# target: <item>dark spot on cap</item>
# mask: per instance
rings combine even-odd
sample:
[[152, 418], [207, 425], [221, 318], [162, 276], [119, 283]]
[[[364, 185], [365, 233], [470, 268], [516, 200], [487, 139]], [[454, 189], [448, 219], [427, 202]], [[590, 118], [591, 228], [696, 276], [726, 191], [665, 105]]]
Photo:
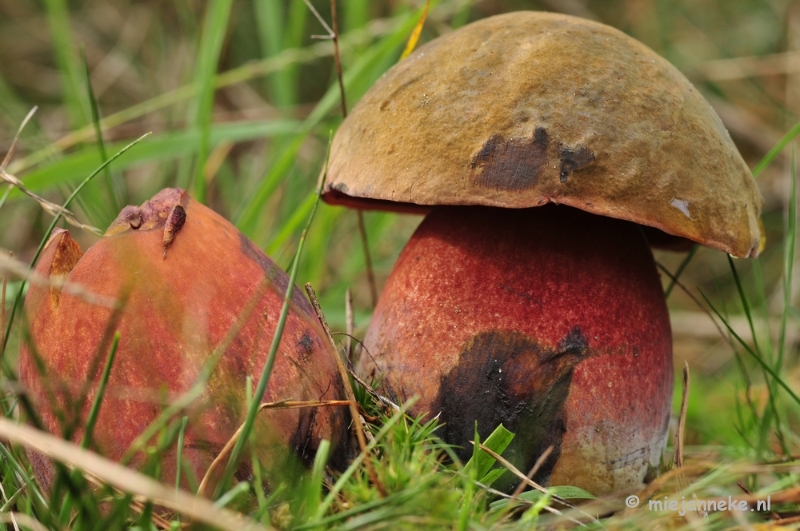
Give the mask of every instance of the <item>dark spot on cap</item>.
[[349, 190], [348, 186], [345, 183], [339, 182], [332, 185], [331, 189], [338, 191], [344, 194], [347, 194]]
[[531, 139], [519, 139], [515, 138], [507, 139], [499, 135], [492, 135], [486, 142], [479, 152], [473, 156], [471, 167], [475, 175], [474, 180], [478, 185], [503, 190], [520, 191], [535, 187], [547, 163], [547, 150], [549, 143], [547, 131], [541, 127], [536, 129]]
[[314, 342], [311, 336], [307, 330], [300, 339], [295, 345], [297, 353], [303, 361], [308, 361], [309, 357], [313, 354], [314, 350]]
[[584, 146], [579, 146], [571, 148], [559, 144], [559, 153], [561, 162], [560, 167], [560, 179], [562, 183], [566, 181], [573, 171], [586, 167], [595, 161], [595, 155]]
[[478, 333], [465, 343], [457, 365], [446, 375], [442, 377], [439, 394], [434, 402], [434, 411], [441, 411], [443, 440], [460, 447], [455, 451], [461, 459], [466, 460], [473, 454], [469, 441], [474, 439], [474, 428], [476, 420], [481, 440], [485, 439], [500, 423], [517, 435], [503, 455], [522, 470], [530, 470], [536, 460], [548, 447], [553, 446], [553, 452], [534, 477], [535, 481], [547, 484], [560, 454], [562, 437], [566, 429], [566, 415], [564, 405], [568, 395], [574, 367], [582, 360], [591, 355], [585, 337], [579, 328], [575, 327], [560, 342], [555, 350], [542, 347], [532, 338], [521, 333], [495, 330]]

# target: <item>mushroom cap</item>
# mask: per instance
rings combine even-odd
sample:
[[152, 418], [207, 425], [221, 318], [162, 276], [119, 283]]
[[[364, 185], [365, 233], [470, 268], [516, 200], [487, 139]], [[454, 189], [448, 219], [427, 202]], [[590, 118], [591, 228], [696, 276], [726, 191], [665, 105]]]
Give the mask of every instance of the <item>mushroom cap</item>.
[[758, 255], [762, 239], [759, 217], [763, 201], [748, 169], [718, 116], [690, 82], [673, 66], [643, 44], [609, 26], [574, 17], [542, 12], [515, 12], [483, 19], [433, 40], [393, 67], [367, 92], [336, 133], [332, 146], [324, 198], [330, 203], [359, 207], [426, 212], [432, 205], [478, 205], [524, 208], [556, 203], [658, 229], [669, 235], [666, 244], [690, 240], [742, 257]]

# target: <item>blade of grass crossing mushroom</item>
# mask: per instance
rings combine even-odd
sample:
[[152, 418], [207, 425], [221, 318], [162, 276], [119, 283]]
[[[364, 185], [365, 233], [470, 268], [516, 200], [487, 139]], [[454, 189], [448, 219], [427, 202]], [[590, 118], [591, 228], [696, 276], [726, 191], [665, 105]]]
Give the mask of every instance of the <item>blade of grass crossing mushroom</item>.
[[[349, 402], [345, 400], [309, 401], [300, 401], [285, 400], [276, 402], [261, 403], [258, 408], [258, 412], [270, 409], [291, 409], [308, 408], [331, 407], [339, 407], [348, 406]], [[208, 468], [197, 490], [198, 495], [205, 496], [206, 492], [206, 488], [215, 471], [221, 464], [229, 454], [235, 444], [240, 440], [244, 425], [243, 423], [225, 444]], [[252, 459], [257, 463], [257, 459]]]
[[115, 331], [112, 342], [95, 397], [88, 415], [84, 429], [84, 433], [81, 442], [81, 447], [85, 449], [89, 448], [91, 443], [93, 432], [103, 400], [113, 364], [115, 359], [120, 339], [120, 333]]
[[[270, 378], [280, 341], [287, 318], [292, 295], [295, 285], [299, 263], [306, 237], [317, 210], [323, 189], [321, 184], [317, 192], [317, 197], [304, 230], [300, 237], [291, 270], [286, 292], [275, 332], [266, 363], [260, 377], [252, 399], [249, 405], [244, 425], [242, 427], [241, 435], [234, 446], [220, 481], [212, 499], [216, 499], [220, 491], [225, 488], [233, 474], [238, 463], [244, 446], [249, 440], [259, 408], [261, 398], [264, 394]], [[322, 183], [326, 180], [323, 175]]]
[[316, 513], [321, 503], [320, 494], [323, 490], [323, 484], [325, 469], [330, 453], [331, 446], [330, 441], [323, 439], [320, 443], [315, 456], [310, 477], [308, 478], [303, 490], [304, 500], [303, 509], [299, 516], [300, 523], [305, 523], [310, 521]]
[[[262, 479], [261, 466], [257, 451], [257, 442], [255, 438], [250, 438], [250, 448], [251, 466], [253, 473], [253, 484], [257, 486], [264, 484]], [[245, 387], [245, 403], [249, 404], [253, 399], [253, 381], [252, 377], [249, 373], [246, 378]], [[259, 507], [264, 507], [266, 503], [266, 497], [264, 493], [264, 489], [256, 487], [255, 489], [257, 501]], [[255, 519], [260, 520], [260, 518]]]
[[211, 526], [232, 531], [248, 530], [264, 530], [268, 528], [255, 522], [240, 514], [214, 507], [211, 502], [182, 491], [177, 492], [170, 486], [164, 485], [149, 477], [83, 449], [75, 444], [4, 418], [0, 418], [0, 436], [11, 443], [25, 446], [43, 453], [52, 459], [71, 465], [97, 478], [102, 482], [123, 492], [131, 492]]
[[[330, 343], [332, 348], [331, 352], [334, 357], [350, 407], [351, 419], [353, 423], [361, 452], [365, 454], [367, 445], [363, 429], [361, 423], [361, 416], [358, 411], [358, 406], [347, 371], [329, 327], [322, 311], [314, 290], [310, 283], [306, 283], [305, 289], [311, 301], [313, 307]], [[371, 480], [380, 493], [382, 497], [386, 496], [386, 492], [385, 488], [378, 478], [372, 466], [371, 461], [367, 460], [366, 463], [367, 470]]]
[[216, 345], [190, 388], [166, 407], [146, 429], [133, 440], [126, 453], [120, 461], [123, 465], [129, 463], [138, 452], [176, 415], [180, 413], [202, 394], [207, 382], [220, 359], [235, 339], [270, 285], [265, 277], [247, 302], [235, 321], [221, 341]]
[[[103, 163], [81, 182], [64, 202], [62, 206], [65, 210], [84, 188], [89, 183], [102, 171], [115, 160], [141, 141], [152, 133], [148, 132], [138, 138], [124, 147]], [[4, 340], [0, 354], [0, 366], [6, 375], [11, 374], [10, 368], [6, 365], [4, 354], [8, 344], [8, 338], [15, 314], [22, 299], [25, 284], [24, 281], [18, 292], [12, 307], [6, 327]], [[31, 262], [31, 268], [34, 267], [41, 253], [53, 230], [62, 217], [61, 214], [57, 214], [44, 234]]]
[[183, 463], [182, 457], [184, 448], [185, 434], [188, 421], [188, 416], [183, 416], [181, 419], [181, 423], [178, 438], [176, 458], [176, 468], [175, 489], [179, 491], [181, 482], [181, 471]]

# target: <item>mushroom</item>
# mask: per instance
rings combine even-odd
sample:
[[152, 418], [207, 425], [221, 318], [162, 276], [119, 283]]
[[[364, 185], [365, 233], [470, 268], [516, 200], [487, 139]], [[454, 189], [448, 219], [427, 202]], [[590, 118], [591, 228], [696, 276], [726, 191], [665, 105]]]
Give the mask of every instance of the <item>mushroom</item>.
[[461, 447], [461, 457], [470, 455], [475, 422], [482, 438], [501, 423], [517, 434], [511, 458], [525, 472], [550, 446], [553, 450], [535, 476], [542, 483], [575, 485], [600, 494], [640, 484], [652, 467], [657, 467], [666, 441], [673, 383], [669, 315], [649, 245], [684, 251], [696, 242], [740, 257], [757, 256], [762, 240], [759, 218], [762, 200], [749, 171], [717, 115], [679, 71], [641, 43], [606, 25], [559, 14], [519, 12], [483, 19], [432, 41], [390, 69], [359, 102], [334, 136], [324, 200], [353, 207], [429, 213], [402, 252], [386, 284], [368, 330], [358, 371], [381, 381], [384, 390], [401, 400], [420, 395], [414, 411], [442, 415], [444, 440]]
[[[44, 429], [80, 442], [115, 330], [120, 333], [119, 345], [92, 437], [92, 448], [113, 460], [122, 460], [132, 442], [155, 420], [162, 408], [189, 390], [205, 371], [214, 367], [200, 395], [180, 413], [189, 417], [182, 455], [199, 481], [245, 419], [247, 375], [256, 381], [264, 368], [289, 281], [288, 276], [229, 222], [179, 189], [165, 189], [139, 207], [127, 206], [95, 245], [84, 254], [66, 230], [55, 231], [35, 268], [39, 276], [64, 282], [81, 290], [32, 285], [24, 302], [30, 337], [21, 344], [19, 378]], [[291, 304], [267, 391], [261, 399], [264, 403], [285, 400], [328, 400], [342, 397], [343, 390], [329, 344], [308, 300], [294, 287]], [[298, 462], [309, 466], [322, 439], [330, 440], [335, 453], [342, 454], [347, 437], [344, 413], [340, 407], [262, 410], [254, 427], [257, 453], [265, 468], [265, 481], [272, 486]], [[31, 461], [37, 477], [46, 487], [52, 484], [54, 469], [45, 455], [31, 453]], [[159, 462], [160, 478], [173, 484], [177, 463], [174, 446]], [[244, 459], [236, 477], [250, 475], [250, 460]], [[145, 467], [147, 452], [138, 452], [132, 466]], [[212, 474], [205, 493], [212, 493], [218, 474]], [[219, 348], [219, 361], [207, 365]], [[121, 303], [120, 309], [108, 303], [116, 299]]]

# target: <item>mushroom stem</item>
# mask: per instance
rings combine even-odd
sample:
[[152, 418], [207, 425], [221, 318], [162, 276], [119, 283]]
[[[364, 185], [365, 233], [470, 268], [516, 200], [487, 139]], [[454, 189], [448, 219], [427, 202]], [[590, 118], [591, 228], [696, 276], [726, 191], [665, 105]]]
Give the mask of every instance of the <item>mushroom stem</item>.
[[599, 494], [641, 484], [649, 467], [657, 465], [666, 441], [673, 380], [671, 335], [668, 313], [653, 257], [639, 227], [628, 222], [592, 215], [569, 207], [553, 206], [516, 210], [481, 207], [438, 207], [424, 220], [400, 256], [377, 307], [365, 341], [367, 355], [361, 359], [360, 373], [383, 378], [385, 392], [402, 400], [420, 394], [414, 413], [441, 414], [444, 439], [463, 448], [459, 455], [466, 460], [476, 420], [481, 437], [486, 437], [500, 423], [517, 434], [510, 451], [511, 461], [526, 471], [550, 445], [554, 449], [533, 480], [540, 483], [575, 485]]

